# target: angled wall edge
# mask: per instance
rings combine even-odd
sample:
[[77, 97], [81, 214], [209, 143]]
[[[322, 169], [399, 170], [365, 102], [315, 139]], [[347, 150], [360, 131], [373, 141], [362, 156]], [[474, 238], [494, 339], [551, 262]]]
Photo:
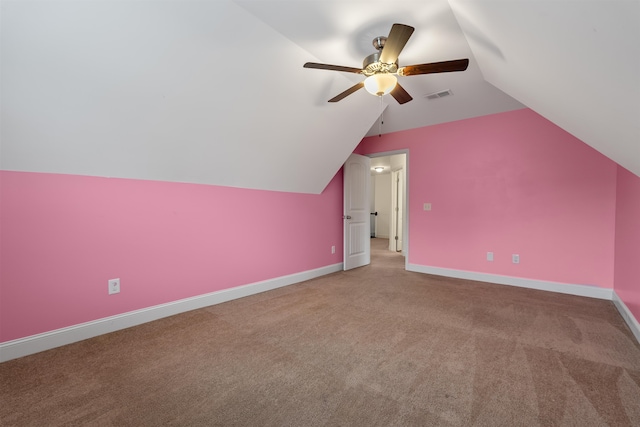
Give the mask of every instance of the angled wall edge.
[[640, 324], [635, 318], [629, 309], [624, 302], [620, 298], [614, 291], [612, 300], [614, 304], [634, 335], [637, 341], [640, 343]]

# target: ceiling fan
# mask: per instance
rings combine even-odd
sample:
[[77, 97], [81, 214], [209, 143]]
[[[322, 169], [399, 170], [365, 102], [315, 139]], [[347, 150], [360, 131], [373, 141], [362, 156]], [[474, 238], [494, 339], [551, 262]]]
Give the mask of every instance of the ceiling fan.
[[399, 104], [403, 104], [413, 99], [397, 81], [397, 76], [406, 76], [437, 73], [463, 71], [467, 69], [469, 60], [463, 59], [398, 67], [398, 56], [414, 31], [414, 27], [396, 23], [392, 27], [388, 37], [381, 36], [374, 39], [373, 46], [378, 50], [364, 59], [362, 69], [350, 67], [308, 62], [304, 64], [304, 68], [311, 68], [347, 72], [366, 75], [367, 78], [329, 100], [328, 102], [337, 102], [363, 87], [373, 95], [382, 96], [386, 94], [391, 94]]

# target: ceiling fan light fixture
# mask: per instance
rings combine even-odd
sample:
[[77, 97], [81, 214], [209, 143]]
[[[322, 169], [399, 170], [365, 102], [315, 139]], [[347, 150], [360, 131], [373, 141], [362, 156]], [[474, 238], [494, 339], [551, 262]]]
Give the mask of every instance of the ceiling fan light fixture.
[[327, 101], [332, 103], [339, 101], [364, 87], [370, 93], [380, 97], [380, 105], [382, 106], [382, 95], [389, 94], [400, 104], [405, 104], [413, 99], [409, 93], [398, 83], [396, 75], [407, 76], [453, 72], [466, 70], [469, 64], [469, 58], [462, 59], [411, 65], [398, 67], [398, 57], [414, 31], [413, 27], [404, 24], [394, 23], [388, 37], [380, 36], [375, 38], [373, 42], [376, 52], [365, 57], [362, 68], [348, 67], [344, 66], [309, 62], [305, 63], [303, 67], [352, 73], [366, 76], [365, 80], [359, 82]]
[[378, 73], [380, 74], [375, 74], [368, 77], [364, 80], [364, 86], [367, 91], [373, 95], [380, 96], [390, 93], [395, 87], [397, 83], [397, 78], [395, 75], [388, 73]]

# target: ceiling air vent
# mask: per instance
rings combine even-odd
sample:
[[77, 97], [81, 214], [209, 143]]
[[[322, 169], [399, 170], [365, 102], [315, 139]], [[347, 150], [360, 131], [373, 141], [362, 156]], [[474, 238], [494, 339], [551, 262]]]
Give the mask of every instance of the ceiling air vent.
[[445, 90], [425, 95], [424, 97], [430, 100], [433, 100], [441, 98], [452, 95], [452, 93], [450, 89]]

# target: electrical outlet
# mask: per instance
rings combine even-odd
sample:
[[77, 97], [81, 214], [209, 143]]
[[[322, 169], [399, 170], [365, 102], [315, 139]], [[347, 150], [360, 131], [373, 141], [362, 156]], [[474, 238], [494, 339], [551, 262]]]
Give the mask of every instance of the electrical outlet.
[[487, 256], [486, 254], [487, 261], [493, 261], [494, 259], [494, 253], [492, 252], [487, 252]]
[[108, 291], [109, 295], [119, 293], [120, 291], [120, 279], [118, 278], [116, 279], [110, 279], [108, 282]]
[[333, 246], [331, 246], [331, 254], [335, 254], [336, 249], [335, 245]]
[[432, 207], [431, 203], [424, 203], [423, 206], [424, 211], [431, 211]]
[[519, 264], [520, 260], [519, 254], [512, 254], [512, 262], [515, 264]]

